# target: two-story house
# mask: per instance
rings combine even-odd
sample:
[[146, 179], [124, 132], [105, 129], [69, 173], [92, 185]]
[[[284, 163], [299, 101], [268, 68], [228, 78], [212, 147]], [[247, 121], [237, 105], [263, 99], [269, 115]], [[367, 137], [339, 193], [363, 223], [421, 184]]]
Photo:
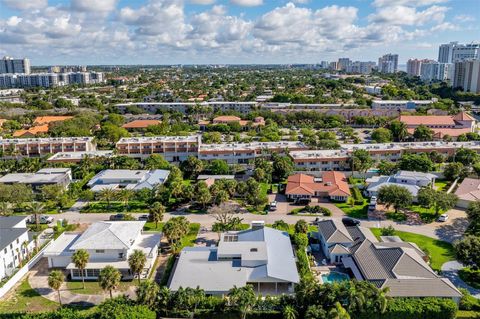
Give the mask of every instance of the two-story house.
[[32, 250], [33, 246], [31, 239], [29, 236], [26, 224], [27, 216], [0, 216], [0, 280], [11, 275], [21, 264], [24, 259], [28, 257], [29, 252]]
[[81, 279], [81, 272], [75, 266], [71, 259], [75, 251], [82, 249], [86, 250], [90, 256], [85, 271], [85, 279], [97, 279], [101, 270], [108, 265], [112, 266], [118, 269], [122, 275], [122, 279], [131, 279], [135, 275], [131, 273], [128, 263], [128, 258], [134, 250], [140, 250], [144, 252], [147, 257], [147, 262], [141, 277], [146, 278], [151, 270], [158, 253], [158, 249], [161, 237], [160, 233], [144, 233], [143, 228], [146, 221], [115, 221], [113, 222], [104, 221], [93, 223], [83, 234], [69, 233], [64, 233], [57, 238], [44, 252], [44, 256], [48, 258], [49, 268], [59, 268], [68, 270], [73, 280]]

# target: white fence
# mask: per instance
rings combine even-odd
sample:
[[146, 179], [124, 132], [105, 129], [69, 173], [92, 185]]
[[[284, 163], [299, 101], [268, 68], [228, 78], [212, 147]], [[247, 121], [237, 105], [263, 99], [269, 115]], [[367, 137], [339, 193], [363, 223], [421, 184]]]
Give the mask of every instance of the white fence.
[[28, 272], [43, 256], [44, 250], [53, 242], [51, 241], [50, 241], [26, 264], [21, 268], [12, 276], [9, 279], [1, 288], [0, 286], [0, 298], [1, 298], [15, 286]]

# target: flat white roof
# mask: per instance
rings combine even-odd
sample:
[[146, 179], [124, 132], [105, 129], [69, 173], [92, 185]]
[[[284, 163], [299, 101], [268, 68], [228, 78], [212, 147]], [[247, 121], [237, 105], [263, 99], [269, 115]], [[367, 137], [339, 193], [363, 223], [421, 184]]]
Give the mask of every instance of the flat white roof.
[[75, 152], [60, 152], [55, 154], [50, 157], [47, 161], [66, 160], [80, 160], [84, 158], [85, 157], [110, 157], [114, 155], [113, 151], [109, 150], [97, 150], [97, 151]]
[[140, 137], [136, 137], [122, 138], [116, 143], [118, 144], [133, 143], [141, 143], [168, 142], [176, 142], [174, 141], [183, 142], [199, 142], [200, 140], [200, 135], [191, 135], [187, 136], [162, 136]]
[[0, 144], [19, 144], [40, 143], [53, 143], [60, 142], [64, 143], [83, 142], [91, 142], [93, 141], [93, 137], [54, 137], [52, 138], [26, 138], [8, 139], [4, 139], [0, 138]]

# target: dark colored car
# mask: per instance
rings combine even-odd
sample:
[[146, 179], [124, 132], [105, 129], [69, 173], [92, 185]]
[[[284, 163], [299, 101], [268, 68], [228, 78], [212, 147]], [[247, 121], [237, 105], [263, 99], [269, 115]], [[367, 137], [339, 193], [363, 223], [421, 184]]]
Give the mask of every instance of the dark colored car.
[[307, 205], [309, 204], [311, 200], [307, 198], [299, 198], [294, 201], [294, 204], [299, 205]]
[[359, 226], [361, 222], [358, 220], [351, 218], [346, 217], [342, 218], [342, 223], [346, 226]]
[[116, 215], [111, 215], [109, 218], [110, 221], [120, 221], [124, 219], [125, 215], [123, 214], [114, 214]]
[[144, 215], [140, 215], [138, 218], [139, 221], [148, 221], [149, 219], [149, 215], [145, 214]]

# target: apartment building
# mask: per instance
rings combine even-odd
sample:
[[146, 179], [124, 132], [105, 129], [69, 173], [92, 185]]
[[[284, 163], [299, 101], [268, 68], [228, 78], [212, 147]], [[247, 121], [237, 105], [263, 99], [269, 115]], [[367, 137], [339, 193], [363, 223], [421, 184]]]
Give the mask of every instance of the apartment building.
[[413, 110], [419, 107], [431, 105], [430, 104], [436, 101], [432, 100], [375, 100], [373, 101], [372, 102], [372, 109], [392, 109], [399, 110], [397, 109], [404, 110]]
[[454, 73], [453, 80], [453, 88], [460, 87], [464, 92], [480, 93], [480, 60], [469, 60], [455, 63]]
[[413, 134], [416, 128], [422, 125], [429, 127], [434, 133], [434, 138], [440, 139], [448, 136], [455, 138], [463, 134], [474, 132], [476, 120], [465, 112], [461, 112], [455, 115], [433, 115], [429, 116], [409, 115], [401, 115], [398, 120], [406, 124], [409, 135]]
[[361, 149], [367, 150], [376, 162], [383, 160], [395, 162], [399, 160], [404, 153], [413, 153], [415, 154], [428, 153], [435, 151], [444, 156], [451, 156], [460, 148], [467, 148], [472, 149], [480, 153], [480, 142], [476, 141], [472, 142], [451, 142], [438, 141], [434, 142], [419, 142], [397, 143], [359, 144], [342, 144], [340, 150], [314, 150], [292, 151], [289, 154], [292, 158], [298, 170], [305, 171], [331, 171], [329, 170], [346, 171], [351, 170], [351, 165], [349, 160], [354, 150]]
[[398, 70], [398, 54], [386, 54], [379, 58], [378, 63], [378, 68], [379, 72], [384, 73], [396, 73]]
[[441, 63], [434, 61], [429, 61], [421, 63], [420, 74], [420, 78], [424, 81], [445, 81], [453, 79], [453, 64], [449, 63]]
[[115, 104], [120, 113], [129, 113], [129, 109], [134, 107], [139, 108], [148, 113], [155, 114], [162, 111], [177, 111], [185, 114], [189, 108], [196, 106], [211, 107], [213, 111], [220, 111], [224, 112], [229, 111], [235, 111], [243, 114], [247, 114], [257, 107], [258, 103], [256, 102], [233, 102], [218, 101], [214, 102], [202, 102], [198, 103], [192, 102], [135, 102]]
[[59, 137], [57, 138], [30, 138], [8, 139], [0, 139], [0, 157], [33, 157], [62, 152], [80, 152], [93, 151], [96, 149], [96, 145], [94, 144], [93, 137]]
[[51, 87], [62, 86], [70, 84], [78, 84], [83, 85], [101, 83], [105, 82], [104, 74], [101, 72], [73, 72], [71, 73], [39, 73], [29, 74], [25, 73], [11, 74], [8, 73], [0, 74], [0, 87], [14, 88], [25, 87]]
[[307, 149], [307, 146], [301, 142], [287, 141], [281, 141], [279, 142], [262, 142], [240, 143], [203, 144], [200, 144], [198, 155], [199, 159], [208, 161], [216, 159], [220, 159], [225, 161], [229, 164], [247, 164], [256, 158], [261, 157], [268, 156], [272, 153], [277, 153], [284, 154], [288, 151], [301, 150]]
[[8, 73], [12, 74], [21, 73], [30, 74], [31, 70], [30, 65], [30, 60], [26, 58], [22, 59], [16, 59], [6, 56], [0, 60], [0, 74], [4, 73]]
[[145, 158], [153, 154], [158, 154], [163, 156], [168, 162], [179, 162], [185, 160], [191, 155], [198, 156], [198, 151], [201, 140], [201, 135], [193, 135], [191, 136], [165, 136], [143, 137], [132, 137], [120, 139], [116, 144], [116, 148], [118, 155], [122, 155], [139, 158]]

